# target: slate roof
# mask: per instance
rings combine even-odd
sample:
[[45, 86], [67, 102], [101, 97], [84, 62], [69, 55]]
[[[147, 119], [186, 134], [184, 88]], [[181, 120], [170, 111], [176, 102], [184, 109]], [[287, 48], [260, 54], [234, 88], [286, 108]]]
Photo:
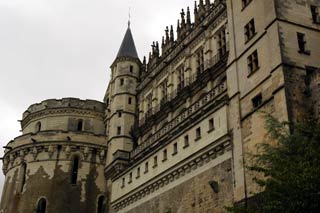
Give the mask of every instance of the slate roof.
[[138, 56], [137, 52], [133, 38], [129, 24], [128, 27], [121, 45], [117, 55], [117, 59], [119, 57], [127, 57], [138, 58]]

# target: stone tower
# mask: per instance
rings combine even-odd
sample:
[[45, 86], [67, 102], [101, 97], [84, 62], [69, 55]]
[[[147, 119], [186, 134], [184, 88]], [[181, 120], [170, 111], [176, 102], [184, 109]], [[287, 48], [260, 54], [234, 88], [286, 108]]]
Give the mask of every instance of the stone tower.
[[107, 149], [106, 145], [105, 128], [103, 120], [105, 108], [105, 104], [97, 101], [89, 100], [81, 100], [73, 98], [66, 98], [59, 100], [51, 99], [30, 106], [24, 114], [21, 123], [23, 135], [9, 142], [5, 148], [3, 171], [6, 177], [1, 201], [0, 212], [13, 213], [38, 212], [77, 212], [81, 213], [96, 212], [98, 208], [104, 209], [107, 197], [106, 190], [106, 181], [104, 177], [104, 169]]
[[111, 66], [111, 77], [108, 89], [105, 96], [105, 101], [107, 105], [106, 116], [106, 129], [108, 141], [108, 148], [107, 167], [105, 171], [108, 178], [116, 174], [120, 167], [127, 163], [126, 160], [129, 159], [129, 153], [133, 148], [134, 140], [131, 131], [136, 119], [136, 90], [139, 77], [140, 67], [141, 63], [138, 57], [130, 27], [130, 23], [129, 21], [127, 30], [115, 60]]

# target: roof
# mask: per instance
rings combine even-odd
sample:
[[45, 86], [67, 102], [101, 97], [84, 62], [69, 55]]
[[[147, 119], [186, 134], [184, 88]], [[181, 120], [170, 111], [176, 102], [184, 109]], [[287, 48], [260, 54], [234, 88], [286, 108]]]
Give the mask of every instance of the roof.
[[127, 57], [138, 58], [138, 56], [135, 45], [131, 31], [130, 26], [129, 24], [128, 27], [121, 45], [117, 55], [117, 58], [122, 57]]

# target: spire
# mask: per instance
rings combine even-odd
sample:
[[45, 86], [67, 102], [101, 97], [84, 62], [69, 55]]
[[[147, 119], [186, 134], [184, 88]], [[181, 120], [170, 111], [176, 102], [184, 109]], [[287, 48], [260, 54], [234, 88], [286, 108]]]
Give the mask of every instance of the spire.
[[131, 31], [130, 26], [130, 18], [128, 22], [128, 27], [121, 45], [117, 55], [117, 58], [126, 56], [127, 57], [138, 58], [138, 56], [135, 45]]
[[187, 25], [190, 26], [191, 24], [191, 20], [190, 11], [189, 7], [187, 7]]

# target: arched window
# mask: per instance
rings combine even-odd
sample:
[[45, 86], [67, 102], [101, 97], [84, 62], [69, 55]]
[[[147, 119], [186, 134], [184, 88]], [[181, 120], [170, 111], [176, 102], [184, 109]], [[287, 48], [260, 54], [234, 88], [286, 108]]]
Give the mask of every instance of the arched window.
[[37, 122], [35, 128], [35, 132], [37, 132], [41, 131], [41, 122]]
[[77, 156], [75, 156], [73, 160], [72, 170], [71, 179], [71, 184], [76, 184], [77, 182], [78, 175], [79, 163], [79, 157]]
[[97, 209], [97, 213], [104, 213], [105, 211], [105, 198], [102, 194], [100, 197], [99, 195]]
[[84, 130], [83, 129], [83, 120], [78, 120], [77, 130], [80, 131]]
[[39, 213], [44, 213], [46, 212], [47, 202], [45, 198], [42, 198], [38, 201], [37, 208], [36, 212]]
[[26, 174], [27, 164], [25, 163], [24, 162], [21, 166], [21, 174], [20, 179], [21, 177], [20, 181], [21, 179], [21, 185], [20, 192], [22, 192], [25, 184], [26, 178]]

